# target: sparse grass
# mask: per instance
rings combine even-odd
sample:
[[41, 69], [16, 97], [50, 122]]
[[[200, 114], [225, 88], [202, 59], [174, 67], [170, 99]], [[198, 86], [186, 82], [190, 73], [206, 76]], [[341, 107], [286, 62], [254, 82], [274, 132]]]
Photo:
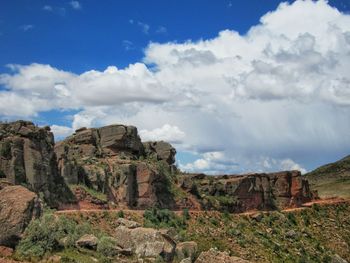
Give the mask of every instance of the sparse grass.
[[80, 184], [78, 185], [70, 185], [70, 188], [73, 193], [77, 188], [81, 188], [83, 189], [89, 194], [93, 197], [99, 200], [106, 202], [108, 201], [107, 199], [107, 195], [101, 192], [95, 190], [84, 185]]

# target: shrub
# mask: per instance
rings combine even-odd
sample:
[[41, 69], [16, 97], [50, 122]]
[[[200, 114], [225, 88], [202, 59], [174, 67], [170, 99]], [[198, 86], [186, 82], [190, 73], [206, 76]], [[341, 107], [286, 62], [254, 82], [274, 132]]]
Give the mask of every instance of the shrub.
[[[20, 242], [16, 250], [18, 256], [22, 258], [37, 259], [42, 258], [46, 254], [59, 250], [63, 246], [66, 248], [73, 247], [76, 241], [84, 234], [92, 234], [93, 230], [89, 224], [77, 224], [74, 220], [63, 217], [56, 218], [53, 214], [45, 214], [42, 218], [33, 220], [26, 229], [24, 233], [24, 238]], [[62, 242], [63, 238], [65, 242]]]
[[115, 251], [116, 243], [116, 242], [114, 238], [106, 236], [103, 236], [99, 241], [97, 247], [97, 252], [101, 253], [104, 256], [108, 257], [112, 257], [116, 255], [116, 249]]
[[124, 218], [124, 214], [123, 210], [120, 210], [120, 212], [119, 210], [117, 214], [118, 218]]
[[145, 226], [151, 227], [162, 228], [173, 227], [178, 229], [182, 229], [186, 227], [186, 223], [185, 222], [181, 217], [177, 216], [174, 212], [167, 209], [163, 209], [151, 208], [153, 209], [149, 209], [145, 210], [144, 214]]

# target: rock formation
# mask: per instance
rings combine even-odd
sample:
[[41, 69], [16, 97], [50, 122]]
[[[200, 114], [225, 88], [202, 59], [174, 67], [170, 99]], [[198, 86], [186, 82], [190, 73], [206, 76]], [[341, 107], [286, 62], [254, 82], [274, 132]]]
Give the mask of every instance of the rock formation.
[[20, 184], [37, 193], [51, 206], [57, 206], [61, 202], [67, 202], [72, 201], [73, 196], [65, 184], [63, 178], [58, 173], [55, 154], [53, 150], [54, 144], [54, 138], [49, 127], [40, 128], [36, 126], [31, 122], [25, 121], [18, 121], [10, 123], [0, 123], [0, 178], [5, 178], [9, 182], [16, 185]]
[[58, 159], [59, 171], [68, 184], [82, 184], [107, 195], [109, 204], [113, 206], [143, 209], [156, 206], [165, 208], [176, 209], [188, 208], [193, 209], [212, 209], [233, 212], [238, 212], [255, 209], [273, 209], [299, 206], [303, 203], [309, 201], [314, 197], [310, 190], [308, 182], [301, 175], [299, 171], [289, 171], [269, 174], [263, 173], [259, 174], [239, 175], [209, 176], [202, 174], [182, 174], [174, 167], [176, 150], [168, 143], [162, 141], [142, 143], [135, 126], [111, 125], [100, 128], [83, 128], [76, 130], [75, 134], [56, 144], [55, 151]]
[[42, 211], [42, 206], [40, 200], [36, 194], [21, 186], [8, 186], [0, 190], [0, 245], [8, 246], [13, 247], [17, 244], [20, 239], [23, 232], [32, 219], [36, 218], [40, 216]]
[[[168, 207], [174, 207], [174, 203], [167, 187], [168, 183], [168, 179], [165, 173], [172, 173], [175, 169], [173, 166], [176, 151], [170, 144], [163, 142], [151, 142], [142, 144], [136, 128], [132, 126], [116, 125], [112, 125], [96, 129], [93, 128], [89, 129], [83, 128], [76, 130], [75, 134], [56, 144], [55, 149], [58, 160], [58, 164], [60, 173], [65, 179], [68, 184], [83, 184], [95, 190], [106, 194], [111, 204], [115, 204], [120, 207], [145, 208], [153, 206]], [[155, 160], [151, 163], [149, 160]]]
[[231, 212], [239, 212], [257, 209], [265, 209], [269, 210], [279, 208], [296, 207], [305, 202], [311, 201], [315, 196], [311, 191], [307, 180], [302, 177], [299, 171], [285, 171], [285, 172], [242, 175], [208, 176], [201, 174], [191, 175], [184, 177], [181, 186], [185, 190], [196, 195], [202, 203], [203, 208], [210, 209], [225, 210]]

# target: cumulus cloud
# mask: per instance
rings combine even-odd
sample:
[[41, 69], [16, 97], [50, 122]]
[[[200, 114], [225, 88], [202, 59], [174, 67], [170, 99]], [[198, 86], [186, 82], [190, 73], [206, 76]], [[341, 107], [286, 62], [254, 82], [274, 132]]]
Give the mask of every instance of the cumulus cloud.
[[[348, 150], [350, 146], [350, 123], [348, 117], [350, 113], [350, 80], [348, 72], [350, 65], [350, 15], [339, 12], [325, 1], [299, 1], [283, 3], [277, 9], [266, 14], [244, 36], [233, 30], [220, 31], [215, 38], [181, 43], [151, 43], [146, 47], [144, 60], [120, 69], [112, 65], [103, 71], [93, 70], [77, 74], [61, 70], [49, 65], [34, 64], [28, 65], [10, 65], [13, 73], [0, 75], [0, 83], [4, 88], [0, 93], [1, 116], [34, 116], [39, 112], [54, 109], [74, 109], [78, 111], [73, 117], [72, 128], [118, 123], [137, 125], [145, 138], [163, 138], [177, 142], [178, 151], [188, 151], [199, 157], [195, 162], [181, 164], [182, 168], [190, 171], [201, 170], [212, 172], [240, 172], [282, 169], [308, 169], [308, 164]], [[130, 23], [142, 27], [147, 33], [150, 27], [130, 19]]]
[[57, 125], [54, 125], [50, 126], [51, 130], [54, 134], [56, 139], [62, 139], [72, 134], [75, 131], [70, 127]]
[[168, 124], [164, 124], [161, 128], [157, 128], [153, 130], [150, 131], [145, 129], [139, 132], [142, 139], [142, 140], [147, 141], [157, 141], [161, 140], [173, 143], [181, 143], [185, 137], [185, 133], [179, 129], [180, 128], [176, 126], [172, 126]]

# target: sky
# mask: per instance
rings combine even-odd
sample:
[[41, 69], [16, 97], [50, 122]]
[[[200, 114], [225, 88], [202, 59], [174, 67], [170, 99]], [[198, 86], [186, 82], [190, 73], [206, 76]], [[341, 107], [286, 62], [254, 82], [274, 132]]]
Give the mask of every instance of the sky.
[[31, 120], [39, 125], [50, 125], [57, 142], [81, 127], [97, 127], [116, 123], [136, 126], [143, 141], [152, 140], [163, 140], [171, 142], [177, 150], [177, 164], [183, 171], [216, 174], [260, 172], [297, 169], [305, 173], [323, 164], [335, 161], [350, 154], [350, 0], [324, 1], [299, 1], [252, 0], [248, 1], [210, 0], [148, 0], [113, 1], [109, 0], [54, 1], [2, 0], [0, 4], [0, 120], [9, 121], [20, 119]]

